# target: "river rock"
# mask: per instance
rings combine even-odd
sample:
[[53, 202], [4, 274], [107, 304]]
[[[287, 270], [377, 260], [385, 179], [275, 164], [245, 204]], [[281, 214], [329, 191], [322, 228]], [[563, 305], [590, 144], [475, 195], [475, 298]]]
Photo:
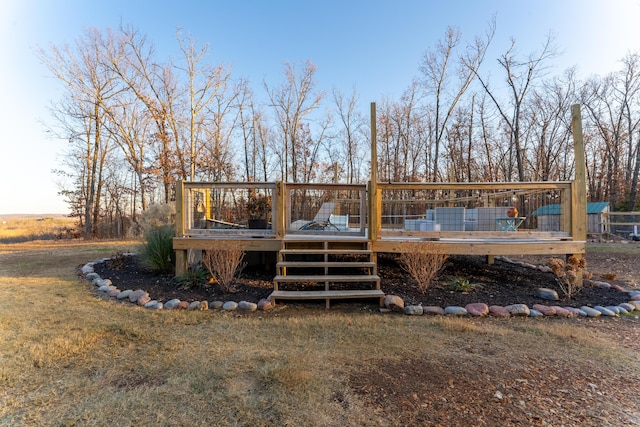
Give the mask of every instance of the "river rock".
[[200, 301], [194, 301], [190, 303], [187, 308], [189, 310], [199, 310], [200, 306]]
[[424, 311], [423, 312], [423, 307], [419, 305], [410, 305], [404, 307], [404, 314], [409, 315], [423, 315]]
[[272, 309], [273, 308], [273, 304], [271, 300], [267, 299], [261, 299], [258, 304], [258, 309], [263, 311], [267, 311]]
[[556, 315], [556, 311], [554, 308], [540, 304], [533, 304], [532, 309], [537, 311], [541, 313], [545, 316], [552, 316]]
[[207, 311], [208, 309], [208, 301], [201, 301], [200, 303], [199, 310], [202, 311]]
[[614, 306], [606, 306], [605, 308], [609, 310], [618, 315], [621, 314], [621, 310], [620, 307]]
[[88, 280], [93, 281], [95, 279], [101, 277], [98, 274], [92, 271], [92, 272], [89, 273], [85, 275], [85, 278]]
[[594, 281], [593, 284], [593, 286], [601, 288], [609, 289], [611, 286], [612, 285], [607, 282], [599, 281]]
[[442, 308], [438, 306], [424, 306], [423, 309], [423, 314], [426, 315], [444, 315], [446, 311]]
[[465, 316], [469, 313], [467, 311], [464, 307], [454, 306], [449, 306], [444, 309], [446, 315], [459, 316]]
[[550, 308], [554, 309], [555, 311], [555, 315], [559, 317], [568, 318], [578, 317], [578, 313], [576, 312], [572, 312], [570, 311], [565, 308], [558, 306], [551, 306]]
[[121, 292], [117, 295], [117, 299], [124, 299], [129, 297], [133, 291], [134, 290], [129, 289]]
[[133, 291], [129, 296], [130, 303], [131, 302], [137, 302], [139, 298], [145, 295], [145, 294], [148, 295], [147, 292], [141, 289], [140, 289]]
[[[568, 318], [569, 317], [573, 318], [586, 315], [583, 311], [577, 308], [571, 307], [564, 307], [563, 309], [567, 311], [569, 314]], [[557, 309], [559, 307], [553, 307]]]
[[469, 315], [478, 317], [487, 316], [489, 313], [489, 308], [487, 304], [483, 303], [472, 303], [466, 305], [465, 308]]
[[627, 292], [628, 293], [630, 297], [639, 296], [640, 296], [640, 291], [636, 290], [632, 290]]
[[81, 269], [82, 274], [86, 276], [87, 274], [95, 272], [94, 271], [94, 263], [86, 263]]
[[581, 309], [580, 310], [584, 311], [587, 317], [599, 317], [603, 314], [600, 311], [596, 310], [593, 308], [587, 306], [583, 306], [579, 308]]
[[626, 289], [619, 285], [615, 284], [614, 284], [609, 287], [610, 290], [621, 292], [627, 292]]
[[209, 305], [211, 309], [215, 309], [216, 310], [222, 309], [224, 302], [219, 300], [215, 300], [217, 301], [212, 301]]
[[501, 306], [495, 305], [491, 305], [493, 306], [489, 306], [489, 314], [492, 316], [496, 317], [507, 318], [511, 316], [511, 315], [508, 310]]
[[176, 308], [179, 310], [187, 310], [189, 306], [189, 302], [185, 301], [180, 301], [177, 306]]
[[404, 302], [402, 298], [398, 296], [394, 295], [386, 295], [384, 299], [384, 303], [385, 307], [393, 311], [403, 311], [404, 309]]
[[238, 304], [238, 309], [245, 311], [249, 311], [252, 312], [257, 310], [257, 304], [252, 302], [244, 301], [240, 301]]
[[172, 299], [164, 303], [164, 308], [167, 309], [177, 309], [177, 308], [181, 301], [178, 299]]
[[145, 293], [145, 294], [139, 297], [136, 302], [139, 306], [145, 306], [143, 305], [152, 300], [148, 293]]
[[618, 310], [618, 314], [623, 315], [629, 314], [629, 312], [625, 309], [623, 307], [617, 306], [616, 307]]
[[616, 316], [616, 313], [602, 306], [596, 305], [598, 306], [594, 306], [594, 309], [602, 313], [602, 315], [612, 317]]
[[529, 311], [529, 317], [535, 318], [544, 317], [545, 315], [541, 312], [535, 309], [531, 308]]
[[631, 304], [627, 303], [621, 303], [619, 306], [624, 309], [628, 312], [630, 312], [635, 310], [635, 306]]
[[559, 298], [558, 294], [555, 290], [547, 288], [540, 288], [536, 290], [536, 295], [541, 298], [545, 300], [555, 301], [559, 300]]
[[504, 308], [513, 316], [521, 316], [528, 317], [530, 313], [530, 311], [527, 305], [523, 304], [515, 304], [507, 306]]
[[110, 297], [117, 297], [118, 295], [121, 291], [119, 289], [115, 288], [108, 291], [107, 294]]
[[222, 310], [229, 311], [235, 311], [238, 307], [238, 303], [237, 303], [233, 301], [227, 301], [223, 303]]

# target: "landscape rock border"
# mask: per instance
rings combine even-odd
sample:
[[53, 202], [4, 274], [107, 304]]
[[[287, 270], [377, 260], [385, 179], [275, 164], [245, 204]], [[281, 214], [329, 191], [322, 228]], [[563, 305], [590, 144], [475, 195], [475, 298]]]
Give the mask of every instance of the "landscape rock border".
[[[633, 313], [640, 312], [640, 290], [628, 290], [616, 285], [612, 285], [607, 282], [584, 280], [588, 285], [609, 289], [613, 292], [623, 292], [629, 294], [629, 301], [615, 306], [603, 306], [597, 305], [593, 307], [548, 306], [537, 303], [531, 307], [516, 303], [503, 307], [480, 302], [468, 304], [464, 307], [452, 306], [446, 307], [413, 305], [405, 306], [401, 297], [394, 295], [386, 295], [384, 299], [384, 308], [379, 309], [383, 312], [401, 312], [407, 315], [428, 315], [481, 317], [488, 316], [505, 318], [512, 317], [549, 317], [553, 316], [566, 318], [583, 317], [615, 317]], [[164, 302], [155, 300], [144, 290], [120, 290], [107, 278], [103, 278], [93, 270], [96, 264], [107, 262], [111, 258], [104, 258], [84, 264], [80, 269], [81, 275], [95, 286], [98, 292], [104, 293], [107, 297], [122, 301], [127, 301], [138, 306], [154, 310], [169, 309], [203, 311], [214, 309], [228, 312], [237, 311], [251, 312], [271, 310], [274, 306], [270, 299], [263, 299], [256, 303], [245, 301], [194, 301], [190, 302], [174, 299]], [[502, 261], [528, 268], [546, 271], [547, 266], [538, 266], [524, 262], [513, 261], [506, 257], [496, 257]], [[548, 289], [540, 288], [537, 293], [544, 299], [551, 299]], [[129, 256], [134, 254], [124, 254]]]

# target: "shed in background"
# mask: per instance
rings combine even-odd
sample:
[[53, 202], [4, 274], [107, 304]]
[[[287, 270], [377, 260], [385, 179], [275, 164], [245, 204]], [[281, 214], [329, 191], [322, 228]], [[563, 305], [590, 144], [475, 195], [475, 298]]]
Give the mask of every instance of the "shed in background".
[[[542, 231], [560, 231], [561, 217], [561, 204], [551, 204], [540, 207], [530, 214], [531, 217], [535, 217], [537, 221], [537, 230]], [[587, 233], [605, 233], [605, 214], [609, 212], [609, 202], [591, 202], [587, 204]]]

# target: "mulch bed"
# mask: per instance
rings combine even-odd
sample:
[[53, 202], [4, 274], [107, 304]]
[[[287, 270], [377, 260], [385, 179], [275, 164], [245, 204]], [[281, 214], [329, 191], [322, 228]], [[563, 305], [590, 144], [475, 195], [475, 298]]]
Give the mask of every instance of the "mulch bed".
[[[562, 298], [562, 293], [552, 273], [545, 273], [498, 260], [492, 265], [486, 263], [483, 256], [454, 256], [449, 259], [437, 282], [422, 293], [392, 255], [380, 255], [378, 267], [382, 290], [387, 294], [399, 295], [408, 304], [436, 305], [441, 307], [454, 306], [464, 306], [469, 303], [482, 302], [493, 305], [525, 304], [530, 307], [535, 304], [570, 306], [574, 307], [602, 305], [617, 305], [628, 300], [628, 296], [624, 293], [596, 287], [585, 286], [571, 300], [549, 301], [536, 297], [536, 290], [541, 287], [555, 289]], [[102, 278], [109, 279], [120, 289], [144, 289], [154, 299], [165, 302], [175, 298], [185, 301], [243, 301], [256, 302], [269, 296], [273, 289], [272, 279], [275, 274], [273, 268], [266, 272], [262, 266], [248, 267], [244, 269], [241, 277], [234, 283], [232, 292], [224, 293], [217, 284], [202, 283], [187, 287], [177, 282], [171, 274], [155, 274], [143, 268], [136, 256], [113, 258], [118, 261], [97, 264], [94, 269]], [[452, 278], [463, 278], [474, 285], [473, 289], [465, 292], [451, 290], [450, 285]], [[323, 301], [304, 301], [299, 304], [325, 306]], [[377, 304], [373, 299], [365, 303]], [[340, 304], [349, 304], [347, 300]]]

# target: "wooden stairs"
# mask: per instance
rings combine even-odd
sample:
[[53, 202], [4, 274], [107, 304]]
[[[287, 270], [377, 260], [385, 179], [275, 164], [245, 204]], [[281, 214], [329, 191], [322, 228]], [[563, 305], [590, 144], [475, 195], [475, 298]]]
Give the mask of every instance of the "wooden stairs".
[[374, 253], [371, 251], [369, 239], [342, 239], [336, 238], [319, 240], [317, 235], [309, 239], [283, 239], [276, 266], [277, 274], [273, 280], [274, 290], [271, 295], [271, 300], [275, 304], [277, 300], [312, 300], [325, 299], [326, 308], [330, 308], [330, 299], [354, 299], [377, 298], [382, 306], [384, 302], [384, 294], [380, 288], [380, 279], [377, 273], [377, 266]]

